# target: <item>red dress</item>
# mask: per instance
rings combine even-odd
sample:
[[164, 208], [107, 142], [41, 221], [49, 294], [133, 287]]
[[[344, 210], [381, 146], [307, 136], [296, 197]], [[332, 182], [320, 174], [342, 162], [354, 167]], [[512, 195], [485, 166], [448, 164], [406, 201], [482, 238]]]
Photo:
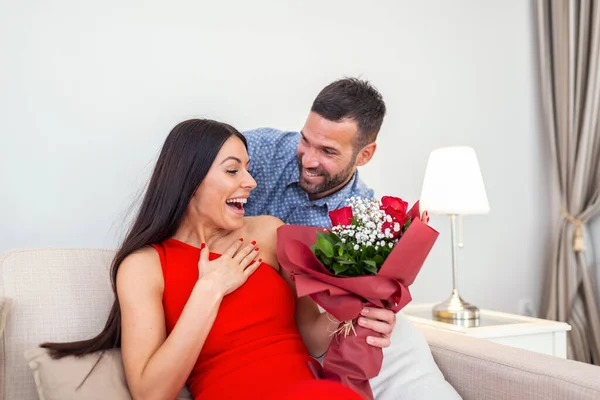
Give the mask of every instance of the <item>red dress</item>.
[[[271, 266], [263, 264], [242, 286], [222, 300], [216, 319], [187, 381], [188, 387], [195, 400], [260, 399], [361, 399], [359, 395], [338, 383], [314, 379], [308, 363], [317, 363], [309, 354], [296, 327], [294, 316], [295, 310], [295, 297], [290, 287]], [[175, 239], [169, 239], [153, 247], [158, 251], [164, 276], [163, 308], [165, 312], [167, 335], [174, 328], [198, 278], [199, 249]], [[210, 253], [210, 260], [216, 259], [221, 255]]]

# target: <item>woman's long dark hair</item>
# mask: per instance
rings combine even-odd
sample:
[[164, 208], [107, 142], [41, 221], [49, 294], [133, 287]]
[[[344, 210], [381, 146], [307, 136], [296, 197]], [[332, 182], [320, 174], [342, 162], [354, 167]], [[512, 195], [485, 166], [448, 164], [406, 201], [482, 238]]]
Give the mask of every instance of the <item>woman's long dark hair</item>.
[[232, 126], [217, 121], [202, 119], [193, 119], [182, 122], [175, 126], [166, 138], [136, 217], [121, 246], [117, 251], [111, 265], [111, 279], [115, 300], [102, 333], [91, 339], [67, 343], [44, 343], [40, 346], [47, 349], [53, 358], [59, 358], [71, 355], [79, 356], [121, 346], [121, 319], [119, 301], [116, 289], [116, 279], [119, 266], [127, 256], [149, 245], [159, 243], [174, 235], [181, 222], [187, 207], [196, 189], [204, 179], [222, 146], [229, 137], [236, 136], [248, 147], [244, 136]]

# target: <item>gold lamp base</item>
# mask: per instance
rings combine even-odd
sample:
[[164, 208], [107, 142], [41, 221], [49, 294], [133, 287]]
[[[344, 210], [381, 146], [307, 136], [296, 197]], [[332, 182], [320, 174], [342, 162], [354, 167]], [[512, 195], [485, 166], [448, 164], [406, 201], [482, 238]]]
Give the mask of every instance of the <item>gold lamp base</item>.
[[433, 319], [440, 321], [462, 326], [469, 327], [479, 326], [480, 316], [479, 309], [475, 306], [468, 303], [463, 300], [458, 293], [457, 284], [457, 259], [456, 226], [456, 215], [450, 214], [451, 226], [452, 262], [453, 289], [451, 296], [445, 301], [434, 306], [432, 312]]
[[458, 325], [471, 327], [472, 326], [478, 326], [480, 315], [479, 310], [477, 307], [466, 302], [460, 297], [457, 290], [453, 290], [452, 295], [445, 301], [433, 307], [432, 311], [434, 319], [444, 322], [452, 323]]

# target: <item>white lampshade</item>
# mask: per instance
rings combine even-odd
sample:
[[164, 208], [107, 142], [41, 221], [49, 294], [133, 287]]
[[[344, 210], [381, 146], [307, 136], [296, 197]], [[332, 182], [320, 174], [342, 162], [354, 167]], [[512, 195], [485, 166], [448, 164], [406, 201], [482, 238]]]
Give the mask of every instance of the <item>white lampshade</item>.
[[471, 147], [461, 146], [439, 148], [432, 151], [429, 157], [423, 184], [420, 201], [420, 209], [433, 214], [458, 214], [462, 215], [477, 214], [485, 214], [489, 212], [490, 208], [478, 161], [475, 152]]

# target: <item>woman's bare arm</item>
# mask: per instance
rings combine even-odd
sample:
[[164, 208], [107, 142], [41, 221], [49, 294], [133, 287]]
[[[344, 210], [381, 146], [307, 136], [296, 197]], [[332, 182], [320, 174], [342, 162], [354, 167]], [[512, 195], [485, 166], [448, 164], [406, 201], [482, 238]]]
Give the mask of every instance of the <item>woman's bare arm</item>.
[[214, 321], [223, 296], [219, 288], [208, 281], [198, 280], [178, 321], [170, 335], [166, 336], [164, 310], [162, 305], [163, 281], [162, 270], [157, 252], [153, 249], [149, 248], [135, 253], [125, 259], [119, 269], [117, 280], [117, 288], [121, 310], [122, 334], [121, 342], [124, 366], [129, 388], [134, 399], [173, 399], [184, 385], [196, 361]]

